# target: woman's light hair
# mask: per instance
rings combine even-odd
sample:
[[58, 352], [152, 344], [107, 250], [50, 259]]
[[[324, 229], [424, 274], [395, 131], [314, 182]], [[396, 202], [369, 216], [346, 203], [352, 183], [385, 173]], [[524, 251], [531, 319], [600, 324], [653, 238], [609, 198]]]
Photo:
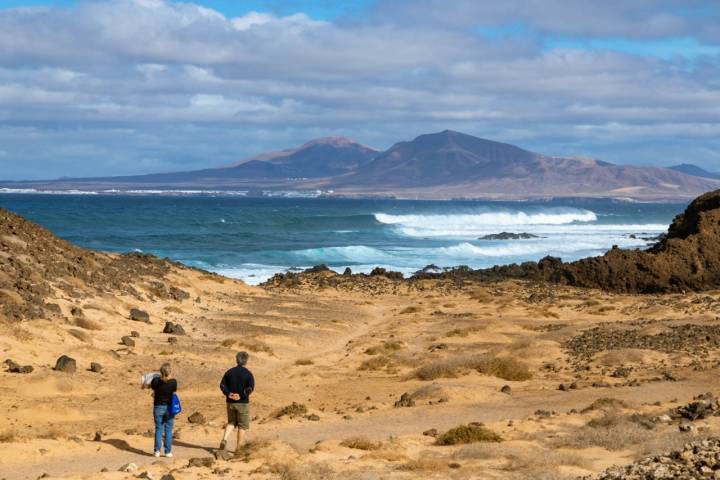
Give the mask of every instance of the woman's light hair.
[[169, 363], [165, 363], [161, 365], [160, 370], [161, 375], [163, 379], [166, 379], [170, 377], [171, 373], [171, 366]]

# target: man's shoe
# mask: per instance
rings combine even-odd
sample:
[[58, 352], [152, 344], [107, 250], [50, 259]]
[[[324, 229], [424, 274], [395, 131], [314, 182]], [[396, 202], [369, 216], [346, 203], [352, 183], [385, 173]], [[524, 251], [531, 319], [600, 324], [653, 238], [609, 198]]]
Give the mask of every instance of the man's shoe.
[[224, 440], [220, 442], [219, 450], [226, 450], [227, 442]]
[[154, 454], [155, 457], [160, 457], [161, 455], [160, 451], [155, 451]]
[[173, 456], [172, 452], [169, 452], [165, 454], [165, 457], [168, 458], [172, 458]]

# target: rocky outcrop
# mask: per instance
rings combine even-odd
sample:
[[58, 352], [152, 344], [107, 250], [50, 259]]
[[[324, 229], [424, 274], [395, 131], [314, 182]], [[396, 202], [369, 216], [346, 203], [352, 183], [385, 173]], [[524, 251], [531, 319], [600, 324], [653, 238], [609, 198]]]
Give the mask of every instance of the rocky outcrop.
[[624, 293], [660, 293], [709, 290], [720, 288], [720, 189], [705, 194], [694, 200], [683, 213], [677, 216], [670, 226], [667, 234], [649, 250], [625, 250], [614, 247], [604, 255], [566, 263], [559, 258], [547, 257], [537, 262], [528, 262], [518, 265], [498, 266], [488, 269], [473, 270], [466, 267], [459, 267], [439, 272], [423, 271], [416, 274], [414, 279], [446, 278], [458, 281], [471, 280], [484, 282], [508, 279], [520, 279], [550, 282], [580, 287], [595, 288]]
[[531, 239], [542, 238], [536, 235], [524, 232], [519, 233], [507, 232], [501, 232], [494, 234], [490, 234], [479, 237], [478, 240], [510, 240]]
[[[36, 318], [56, 318], [62, 315], [60, 308], [49, 300], [59, 291], [68, 297], [81, 300], [90, 296], [108, 293], [119, 295], [125, 294], [142, 300], [147, 296], [153, 296], [152, 282], [163, 280], [172, 266], [180, 267], [180, 265], [148, 255], [136, 253], [121, 255], [100, 253], [78, 247], [57, 237], [44, 228], [4, 209], [0, 209], [0, 315], [12, 320]], [[167, 296], [181, 300], [188, 297], [187, 293], [175, 288], [167, 288]], [[82, 310], [76, 307], [70, 314], [78, 317], [82, 315]], [[148, 293], [144, 296], [140, 289], [145, 289]]]
[[715, 437], [710, 439], [686, 444], [683, 449], [649, 457], [629, 465], [621, 467], [613, 467], [596, 477], [597, 480], [628, 480], [667, 479], [686, 480], [708, 478], [712, 479], [720, 477], [720, 439]]

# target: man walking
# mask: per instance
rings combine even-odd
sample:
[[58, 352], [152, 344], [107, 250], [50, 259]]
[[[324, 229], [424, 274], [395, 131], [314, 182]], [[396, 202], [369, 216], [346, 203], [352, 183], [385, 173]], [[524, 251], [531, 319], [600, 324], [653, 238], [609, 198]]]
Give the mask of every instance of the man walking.
[[226, 450], [227, 442], [234, 429], [237, 429], [237, 450], [244, 443], [245, 433], [249, 428], [250, 421], [249, 412], [249, 396], [254, 390], [255, 385], [253, 374], [245, 367], [250, 355], [243, 351], [236, 354], [236, 359], [237, 365], [229, 370], [225, 373], [220, 384], [220, 388], [226, 398], [228, 420], [220, 446], [220, 450]]

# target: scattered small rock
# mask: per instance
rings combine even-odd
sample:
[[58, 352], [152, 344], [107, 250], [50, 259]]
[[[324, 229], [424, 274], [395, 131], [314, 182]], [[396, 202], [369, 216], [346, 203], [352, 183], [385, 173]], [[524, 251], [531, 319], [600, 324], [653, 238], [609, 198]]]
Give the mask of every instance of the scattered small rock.
[[137, 331], [131, 331], [130, 336], [134, 338], [138, 338], [140, 337], [140, 333]]
[[121, 344], [122, 344], [128, 347], [135, 347], [136, 343], [134, 339], [132, 337], [128, 336], [123, 336], [121, 339]]
[[170, 337], [169, 336], [167, 340], [169, 344], [173, 344], [173, 345], [178, 343], [178, 338], [173, 336]]
[[103, 366], [99, 363], [95, 362], [91, 362], [89, 371], [96, 373], [102, 373], [103, 369]]
[[410, 394], [406, 392], [402, 394], [399, 400], [395, 402], [394, 406], [397, 408], [404, 407], [414, 407], [415, 405], [415, 401]]
[[512, 390], [510, 386], [508, 385], [504, 385], [500, 390], [500, 392], [508, 395], [512, 395]]
[[74, 373], [77, 368], [76, 360], [66, 355], [61, 355], [63, 356], [59, 357], [54, 368], [55, 371], [59, 371], [67, 373]]
[[185, 335], [185, 331], [183, 327], [179, 324], [167, 321], [165, 325], [163, 332], [163, 333], [168, 334], [181, 335]]
[[440, 434], [436, 428], [433, 428], [423, 431], [423, 435], [425, 436], [436, 437]]
[[215, 459], [218, 460], [228, 461], [234, 458], [234, 453], [227, 450], [216, 450], [214, 453]]
[[206, 419], [204, 415], [200, 412], [195, 412], [189, 416], [188, 419], [189, 423], [203, 425], [206, 423]]
[[128, 473], [132, 473], [136, 471], [139, 467], [134, 463], [128, 463], [120, 467], [119, 471]]
[[200, 467], [209, 468], [213, 466], [215, 462], [215, 459], [211, 457], [199, 457], [195, 458], [191, 458], [188, 463], [188, 467]]
[[150, 317], [148, 313], [144, 311], [139, 309], [134, 308], [130, 310], [130, 319], [134, 321], [137, 321], [146, 323], [150, 323]]
[[319, 421], [320, 419], [320, 417], [316, 414], [311, 414], [305, 417], [305, 418], [310, 421]]

